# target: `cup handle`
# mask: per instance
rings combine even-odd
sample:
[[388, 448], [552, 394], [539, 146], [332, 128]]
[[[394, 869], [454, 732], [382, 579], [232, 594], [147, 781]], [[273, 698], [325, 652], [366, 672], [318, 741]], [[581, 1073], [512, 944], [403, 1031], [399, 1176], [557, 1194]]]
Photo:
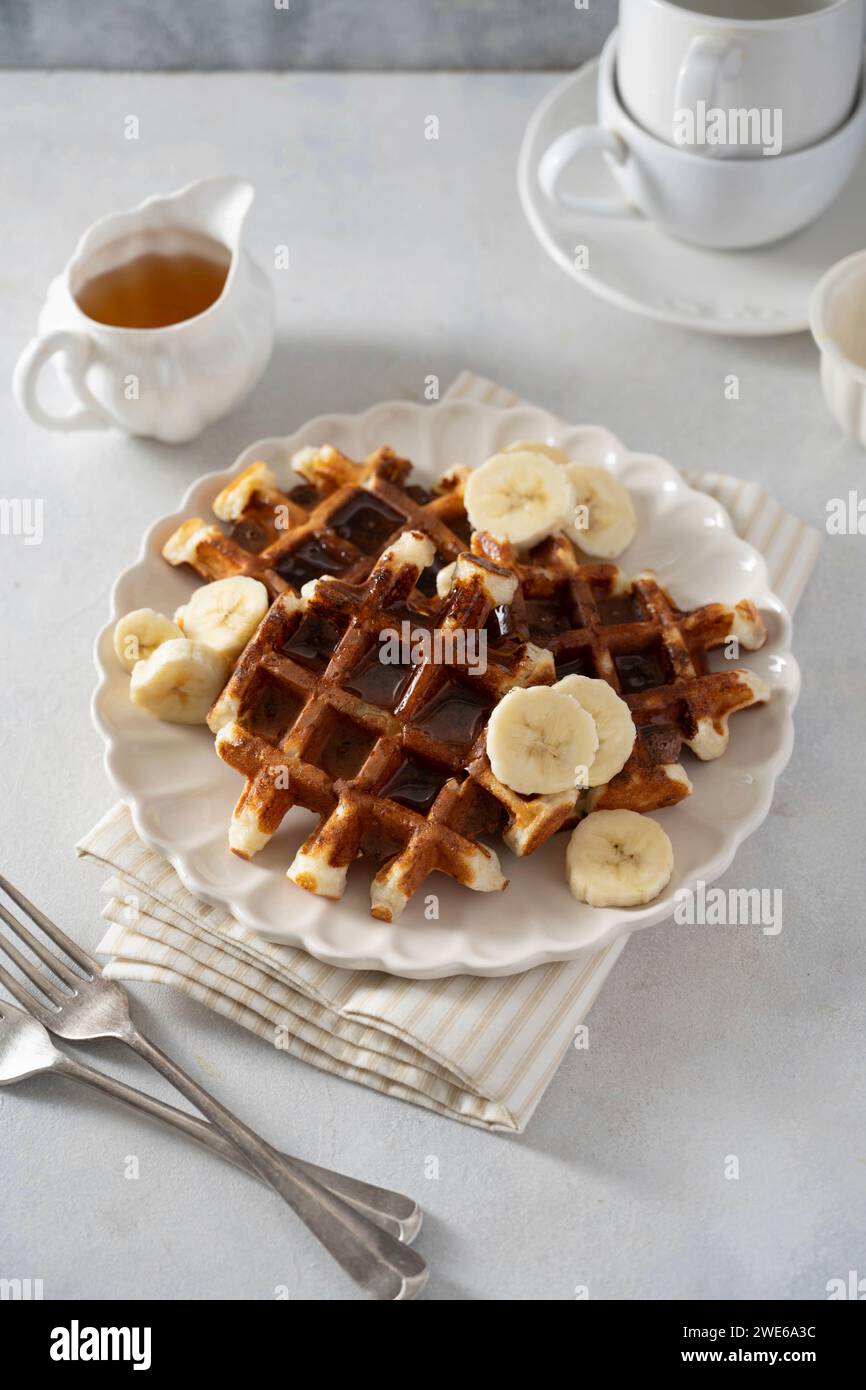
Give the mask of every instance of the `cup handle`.
[[[47, 429], [65, 431], [107, 428], [116, 423], [108, 412], [101, 407], [86, 385], [85, 370], [92, 351], [92, 341], [86, 333], [63, 330], [57, 330], [33, 338], [21, 354], [14, 371], [13, 388], [18, 403], [34, 422]], [[38, 386], [42, 371], [52, 357], [61, 352], [66, 355], [66, 364], [78, 404], [65, 414], [53, 414], [44, 409], [38, 398]]]
[[560, 177], [569, 163], [581, 152], [594, 149], [600, 151], [618, 165], [623, 164], [628, 156], [628, 147], [619, 135], [601, 126], [579, 126], [561, 135], [548, 147], [539, 164], [538, 177], [542, 190], [551, 203], [567, 209], [600, 216], [635, 216], [635, 211], [619, 196], [604, 197], [576, 194], [563, 194], [558, 187]]
[[[683, 58], [677, 76], [674, 99], [674, 110], [671, 134], [674, 144], [681, 145], [677, 129], [678, 113], [685, 111], [694, 112], [701, 101], [709, 108], [719, 104], [722, 79], [736, 77], [742, 63], [744, 49], [734, 38], [708, 35], [694, 37]], [[718, 146], [702, 146], [698, 148], [718, 151]]]

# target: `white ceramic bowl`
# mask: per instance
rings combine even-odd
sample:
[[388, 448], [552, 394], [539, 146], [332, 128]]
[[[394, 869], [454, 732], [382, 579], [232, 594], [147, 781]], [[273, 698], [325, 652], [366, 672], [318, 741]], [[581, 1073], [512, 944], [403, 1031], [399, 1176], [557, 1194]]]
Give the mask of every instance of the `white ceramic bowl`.
[[848, 437], [866, 447], [866, 250], [848, 256], [831, 267], [816, 285], [811, 301], [810, 324], [812, 333], [821, 354], [821, 381], [826, 404]]
[[[660, 141], [632, 119], [619, 98], [616, 81], [617, 31], [613, 31], [603, 49], [598, 77], [598, 125], [576, 127], [556, 139], [541, 158], [538, 173], [541, 188], [551, 202], [578, 212], [609, 216], [633, 215], [636, 209], [671, 235], [697, 245], [719, 249], [754, 247], [778, 241], [814, 221], [837, 197], [854, 170], [866, 138], [866, 83], [862, 83], [852, 115], [832, 135], [805, 150], [765, 157], [720, 159]], [[600, 150], [617, 182], [623, 199], [592, 197], [562, 188], [562, 174], [579, 153], [591, 149]]]
[[[790, 756], [799, 675], [790, 651], [790, 619], [768, 584], [763, 557], [735, 534], [723, 508], [707, 495], [692, 490], [662, 458], [631, 453], [608, 431], [593, 427], [575, 428], [532, 406], [503, 411], [471, 402], [444, 402], [429, 406], [391, 402], [358, 415], [318, 417], [288, 438], [262, 440], [246, 450], [231, 470], [207, 475], [192, 486], [177, 512], [156, 524], [144, 538], [141, 557], [114, 585], [111, 614], [95, 645], [99, 682], [93, 704], [94, 719], [105, 744], [106, 769], [118, 793], [129, 806], [139, 836], [172, 863], [190, 892], [226, 907], [240, 922], [270, 939], [301, 946], [326, 963], [424, 978], [455, 974], [504, 975], [607, 945], [619, 936], [670, 916], [678, 889], [717, 877], [730, 864], [737, 846], [767, 816], [776, 778]], [[194, 575], [171, 568], [160, 556], [161, 545], [180, 521], [191, 515], [209, 516], [212, 499], [237, 471], [259, 458], [288, 478], [289, 457], [300, 447], [329, 442], [356, 458], [387, 442], [415, 463], [419, 482], [430, 481], [456, 461], [477, 463], [516, 439], [547, 439], [589, 462], [608, 468], [629, 487], [638, 517], [638, 535], [620, 561], [627, 573], [653, 567], [678, 601], [689, 607], [711, 599], [730, 603], [747, 596], [758, 605], [768, 626], [769, 643], [746, 661], [771, 687], [770, 704], [734, 715], [727, 754], [708, 764], [684, 754], [695, 794], [658, 816], [673, 841], [676, 871], [662, 896], [639, 909], [597, 909], [575, 901], [564, 878], [567, 835], [557, 835], [531, 857], [519, 860], [497, 844], [509, 886], [504, 893], [477, 894], [435, 874], [393, 925], [369, 916], [369, 867], [360, 861], [353, 868], [344, 898], [335, 903], [307, 893], [285, 879], [286, 868], [315, 821], [303, 810], [292, 810], [265, 851], [248, 863], [228, 851], [226, 830], [242, 779], [217, 757], [207, 729], [159, 723], [129, 702], [129, 680], [114, 656], [110, 634], [119, 615], [146, 604], [171, 614], [197, 584]], [[439, 898], [439, 918], [427, 921], [423, 903], [427, 891]]]

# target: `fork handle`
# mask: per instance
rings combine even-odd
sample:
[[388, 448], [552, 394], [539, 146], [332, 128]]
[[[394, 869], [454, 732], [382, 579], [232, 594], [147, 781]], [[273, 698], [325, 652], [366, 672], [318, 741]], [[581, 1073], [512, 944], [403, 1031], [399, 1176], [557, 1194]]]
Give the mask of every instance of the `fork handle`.
[[381, 1300], [404, 1301], [416, 1298], [427, 1283], [427, 1266], [417, 1252], [403, 1244], [348, 1205], [289, 1159], [282, 1155], [228, 1110], [132, 1024], [119, 1036], [184, 1095], [241, 1152], [258, 1175], [269, 1183], [310, 1229], [339, 1264], [371, 1297]]
[[[105, 1093], [129, 1107], [162, 1121], [255, 1177], [260, 1178], [244, 1153], [207, 1122], [123, 1082], [64, 1053], [54, 1070]], [[283, 1153], [284, 1158], [402, 1242], [411, 1244], [421, 1227], [421, 1212], [414, 1200], [401, 1193], [370, 1184]]]

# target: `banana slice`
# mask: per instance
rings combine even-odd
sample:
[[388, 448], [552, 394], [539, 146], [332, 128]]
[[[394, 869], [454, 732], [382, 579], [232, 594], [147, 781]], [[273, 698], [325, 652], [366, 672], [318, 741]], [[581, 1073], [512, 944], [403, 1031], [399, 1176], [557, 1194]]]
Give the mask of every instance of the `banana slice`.
[[206, 584], [195, 591], [182, 611], [183, 633], [194, 641], [204, 643], [229, 661], [233, 661], [241, 652], [265, 615], [269, 606], [268, 592], [264, 584], [248, 576], [235, 576]]
[[605, 785], [622, 769], [631, 753], [636, 737], [636, 728], [628, 705], [605, 680], [574, 674], [563, 677], [552, 688], [572, 696], [595, 720], [599, 743], [595, 759], [589, 768], [588, 787]]
[[519, 441], [507, 446], [504, 452], [508, 453], [515, 452], [529, 452], [541, 454], [558, 464], [569, 464], [571, 461], [568, 454], [560, 448], [541, 441]]
[[546, 686], [512, 689], [494, 709], [489, 720], [486, 743], [488, 756], [494, 776], [514, 791], [525, 795], [564, 792], [585, 784], [586, 769], [591, 766], [598, 748], [598, 738], [593, 717], [570, 696]]
[[524, 450], [496, 454], [469, 475], [463, 496], [472, 529], [487, 531], [518, 546], [530, 547], [572, 518], [574, 506], [574, 490], [566, 469], [541, 453]]
[[627, 488], [604, 469], [570, 461], [564, 469], [574, 489], [575, 509], [564, 528], [571, 540], [587, 555], [605, 559], [617, 558], [633, 540], [637, 527], [635, 512]]
[[631, 810], [594, 811], [580, 822], [572, 835], [566, 854], [567, 874], [570, 888], [575, 898], [596, 907], [629, 907], [646, 903], [657, 897], [669, 882], [673, 869], [673, 853], [670, 839], [658, 823]]
[[114, 650], [123, 669], [130, 673], [139, 660], [146, 660], [161, 643], [183, 635], [178, 625], [164, 615], [150, 608], [142, 608], [128, 613], [118, 621], [113, 634]]
[[457, 566], [457, 562], [455, 561], [443, 567], [437, 572], [436, 579], [436, 583], [437, 593], [440, 598], [445, 598], [449, 594], [454, 576]]
[[161, 643], [146, 660], [139, 661], [133, 669], [130, 685], [130, 697], [133, 703], [160, 719], [173, 723], [204, 724], [209, 710], [225, 684], [229, 671], [229, 665], [225, 658], [204, 643], [181, 637]]

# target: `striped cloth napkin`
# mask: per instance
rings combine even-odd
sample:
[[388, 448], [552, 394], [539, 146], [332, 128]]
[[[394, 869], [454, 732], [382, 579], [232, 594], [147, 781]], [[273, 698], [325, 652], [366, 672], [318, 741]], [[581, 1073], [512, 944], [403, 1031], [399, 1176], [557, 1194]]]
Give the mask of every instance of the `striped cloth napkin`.
[[[244, 929], [222, 909], [198, 901], [183, 886], [173, 868], [138, 839], [127, 808], [119, 803], [78, 843], [77, 854], [97, 860], [109, 870], [103, 915], [111, 925], [97, 950], [110, 957], [104, 973], [111, 978], [170, 983], [288, 1053], [338, 1075], [484, 1129], [522, 1132], [626, 942], [625, 936], [607, 948], [503, 978], [456, 977], [418, 982], [371, 971], [352, 971], [324, 965], [299, 949], [269, 943]], [[817, 558], [821, 535], [785, 511], [759, 484], [721, 475], [689, 473], [688, 481], [723, 502], [738, 532], [760, 549], [768, 560], [772, 587], [793, 611]], [[446, 398], [475, 399], [503, 408], [521, 403], [516, 396], [494, 383], [464, 371], [447, 392]]]

